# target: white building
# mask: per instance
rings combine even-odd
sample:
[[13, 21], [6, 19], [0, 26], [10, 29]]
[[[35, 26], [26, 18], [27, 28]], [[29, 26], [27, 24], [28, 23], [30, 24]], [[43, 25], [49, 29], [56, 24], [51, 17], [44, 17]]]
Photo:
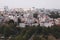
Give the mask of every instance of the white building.
[[25, 27], [25, 23], [19, 23], [19, 27], [25, 28], [23, 27]]

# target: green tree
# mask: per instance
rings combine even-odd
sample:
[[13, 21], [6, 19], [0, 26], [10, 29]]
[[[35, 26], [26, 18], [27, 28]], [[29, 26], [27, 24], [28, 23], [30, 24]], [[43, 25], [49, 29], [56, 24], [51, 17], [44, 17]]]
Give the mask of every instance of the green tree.
[[60, 18], [60, 16], [58, 12], [56, 12], [52, 11], [52, 13], [51, 11], [49, 17], [52, 18], [53, 18], [54, 23], [55, 27], [56, 26], [55, 21], [54, 19], [59, 18]]
[[33, 14], [34, 19], [35, 18], [38, 18], [38, 13], [37, 12]]

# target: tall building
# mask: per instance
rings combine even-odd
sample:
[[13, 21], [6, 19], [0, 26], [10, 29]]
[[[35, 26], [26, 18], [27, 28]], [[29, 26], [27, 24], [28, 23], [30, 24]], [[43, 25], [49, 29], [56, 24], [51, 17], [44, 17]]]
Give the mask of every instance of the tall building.
[[4, 12], [7, 13], [9, 12], [9, 10], [8, 6], [4, 6]]

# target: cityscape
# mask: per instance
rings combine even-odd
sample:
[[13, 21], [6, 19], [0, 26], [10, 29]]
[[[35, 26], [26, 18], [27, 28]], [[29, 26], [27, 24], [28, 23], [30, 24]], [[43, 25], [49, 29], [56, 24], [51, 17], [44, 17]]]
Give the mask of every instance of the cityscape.
[[[9, 9], [8, 6], [5, 6], [3, 11], [0, 11], [0, 23], [4, 23], [11, 20], [15, 22], [13, 23], [17, 23], [17, 26], [24, 27], [27, 25], [32, 26], [36, 26], [40, 25], [41, 26], [50, 27], [54, 25], [55, 22], [56, 25], [60, 25], [60, 10], [58, 9], [49, 9], [51, 10], [47, 9], [42, 8], [44, 9], [40, 9], [33, 7], [25, 10], [22, 8]], [[55, 18], [53, 18], [53, 17], [55, 14]], [[51, 17], [52, 14], [53, 16]], [[18, 20], [19, 20], [19, 21], [18, 22]]]
[[43, 9], [39, 8], [41, 9], [33, 7], [31, 8], [26, 9], [22, 8], [19, 8], [9, 9], [8, 6], [4, 6], [4, 9], [2, 10], [0, 10], [0, 40], [60, 40], [60, 9], [49, 9], [41, 8]]
[[0, 0], [0, 40], [60, 40], [60, 0]]

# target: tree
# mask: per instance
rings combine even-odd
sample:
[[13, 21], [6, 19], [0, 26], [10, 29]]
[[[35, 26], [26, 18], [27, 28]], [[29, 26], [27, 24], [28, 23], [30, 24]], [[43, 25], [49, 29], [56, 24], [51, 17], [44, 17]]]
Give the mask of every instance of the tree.
[[34, 19], [35, 18], [38, 18], [38, 13], [37, 12], [33, 14]]
[[9, 38], [12, 34], [12, 36], [16, 35], [16, 33], [17, 33], [15, 24], [9, 23], [11, 24], [5, 23], [4, 24], [0, 24], [1, 25], [0, 28], [0, 34], [2, 34], [5, 38], [6, 39], [4, 40], [8, 40], [6, 38]]
[[10, 20], [6, 23], [13, 23], [14, 25], [14, 21], [12, 20]]
[[50, 29], [52, 30], [51, 33], [52, 35], [57, 38], [60, 38], [60, 27], [56, 26], [55, 26]]
[[18, 24], [21, 23], [21, 20], [22, 19], [18, 18]]
[[47, 15], [51, 18], [53, 18], [54, 24], [56, 26], [54, 18], [55, 19], [60, 17], [60, 16], [58, 12], [55, 12], [53, 11], [49, 13], [52, 15]]

